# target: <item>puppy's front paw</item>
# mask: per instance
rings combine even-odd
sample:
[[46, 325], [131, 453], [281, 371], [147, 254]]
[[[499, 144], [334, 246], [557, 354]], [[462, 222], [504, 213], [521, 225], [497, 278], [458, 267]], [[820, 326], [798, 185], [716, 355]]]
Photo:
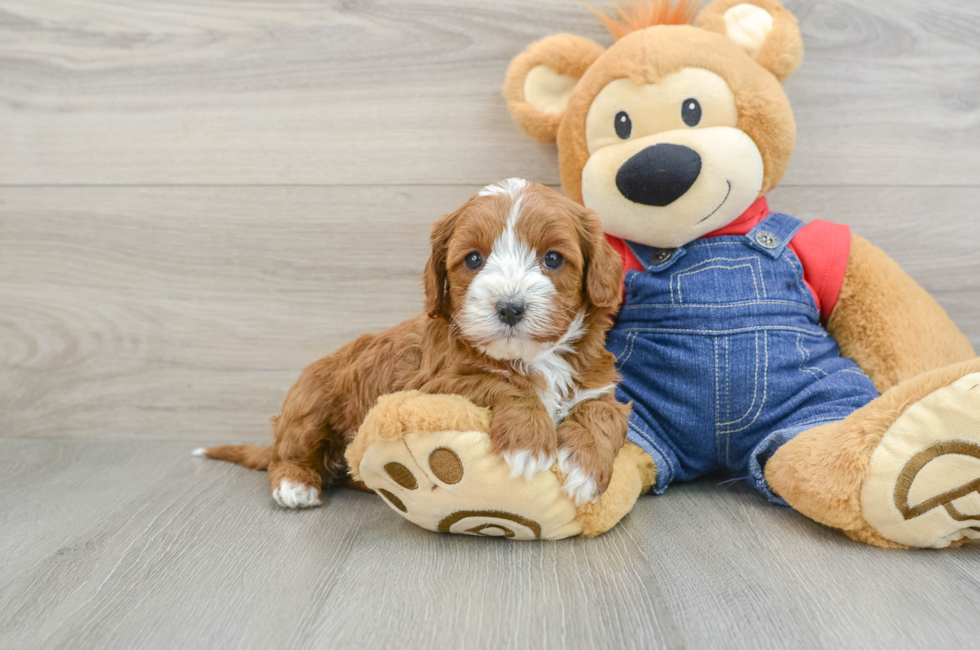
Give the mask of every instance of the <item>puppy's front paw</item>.
[[554, 463], [557, 444], [557, 433], [553, 422], [543, 409], [515, 410], [501, 409], [494, 413], [489, 432], [493, 452], [498, 454], [505, 460], [511, 471], [511, 478], [524, 477], [529, 481], [538, 473], [549, 469]]
[[599, 487], [595, 474], [587, 471], [575, 462], [574, 455], [569, 449], [560, 449], [558, 453], [558, 466], [566, 475], [562, 488], [563, 492], [571, 498], [577, 506], [596, 501], [602, 492]]
[[554, 454], [548, 454], [544, 452], [535, 453], [527, 449], [522, 450], [504, 451], [501, 455], [511, 470], [510, 478], [516, 478], [523, 475], [526, 480], [532, 480], [535, 474], [542, 471], [548, 470], [554, 463], [555, 458]]
[[273, 490], [272, 495], [275, 501], [281, 506], [287, 508], [294, 509], [314, 507], [321, 505], [320, 489], [300, 482], [295, 482], [285, 478], [280, 481], [278, 486]]

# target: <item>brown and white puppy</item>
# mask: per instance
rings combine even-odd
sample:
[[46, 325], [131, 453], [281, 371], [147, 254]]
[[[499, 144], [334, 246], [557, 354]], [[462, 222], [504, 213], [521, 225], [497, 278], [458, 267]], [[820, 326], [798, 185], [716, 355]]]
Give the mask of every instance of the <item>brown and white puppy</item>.
[[604, 347], [604, 339], [621, 300], [622, 262], [604, 237], [596, 214], [546, 187], [517, 178], [489, 186], [434, 225], [431, 236], [432, 252], [425, 269], [426, 313], [378, 334], [367, 334], [307, 367], [287, 395], [280, 415], [275, 420], [275, 443], [269, 447], [229, 446], [198, 450], [194, 453], [269, 471], [274, 499], [284, 507], [319, 506], [322, 488], [345, 478], [344, 449], [380, 395], [413, 388], [428, 393], [460, 394], [493, 411], [490, 433], [493, 451], [502, 455], [516, 477], [549, 469], [556, 457], [567, 476], [563, 488], [578, 504], [593, 500], [607, 488], [616, 454], [625, 440], [627, 407], [616, 402], [614, 358]]

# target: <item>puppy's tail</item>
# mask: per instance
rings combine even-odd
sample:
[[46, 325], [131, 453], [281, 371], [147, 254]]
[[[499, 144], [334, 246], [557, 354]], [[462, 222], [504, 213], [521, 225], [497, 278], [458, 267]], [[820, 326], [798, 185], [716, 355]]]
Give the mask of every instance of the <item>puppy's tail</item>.
[[200, 456], [238, 464], [250, 469], [261, 470], [267, 470], [272, 460], [273, 450], [272, 446], [263, 447], [254, 445], [228, 445], [209, 448], [198, 448], [191, 453], [195, 456]]

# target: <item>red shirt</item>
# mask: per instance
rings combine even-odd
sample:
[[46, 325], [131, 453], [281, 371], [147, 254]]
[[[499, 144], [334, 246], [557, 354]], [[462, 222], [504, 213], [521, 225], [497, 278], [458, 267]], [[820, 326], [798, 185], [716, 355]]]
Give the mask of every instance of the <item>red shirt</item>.
[[[838, 299], [849, 257], [851, 236], [849, 227], [824, 220], [815, 220], [802, 227], [787, 246], [801, 261], [804, 271], [804, 280], [812, 294], [823, 321], [828, 320]], [[703, 236], [703, 238], [746, 234], [770, 213], [765, 196], [758, 199], [739, 217], [727, 225]], [[606, 238], [623, 259], [625, 270], [643, 271], [644, 267], [621, 239], [607, 234]]]

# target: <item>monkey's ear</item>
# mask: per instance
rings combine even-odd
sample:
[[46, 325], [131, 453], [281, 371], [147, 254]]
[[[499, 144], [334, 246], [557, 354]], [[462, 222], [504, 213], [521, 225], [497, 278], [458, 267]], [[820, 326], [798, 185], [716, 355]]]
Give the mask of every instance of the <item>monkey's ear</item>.
[[568, 34], [558, 34], [533, 43], [512, 61], [508, 69], [503, 91], [514, 119], [528, 136], [542, 142], [554, 142], [569, 99], [578, 81], [589, 67], [602, 55], [604, 49], [591, 40]]
[[803, 57], [803, 45], [797, 19], [776, 0], [715, 0], [700, 12], [697, 18], [697, 25], [702, 28], [725, 35], [741, 48], [758, 63], [774, 75], [781, 83], [799, 67]]

